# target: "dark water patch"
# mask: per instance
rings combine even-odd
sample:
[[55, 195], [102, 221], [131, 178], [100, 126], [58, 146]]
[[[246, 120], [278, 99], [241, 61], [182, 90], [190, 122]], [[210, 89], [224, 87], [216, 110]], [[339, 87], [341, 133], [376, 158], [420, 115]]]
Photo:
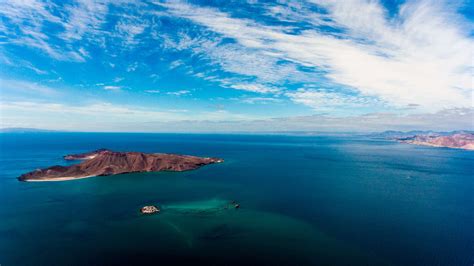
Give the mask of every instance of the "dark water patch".
[[[474, 186], [473, 153], [460, 150], [441, 149], [348, 137], [323, 137], [155, 134], [43, 134], [10, 134], [0, 136], [0, 259], [2, 265], [163, 264], [190, 263], [194, 265], [413, 265], [472, 265], [474, 241], [474, 200], [472, 193]], [[194, 171], [179, 173], [143, 173], [91, 178], [65, 182], [23, 183], [16, 180], [17, 175], [44, 165], [63, 164], [62, 155], [88, 151], [104, 147], [126, 151], [163, 152], [222, 157], [226, 162]], [[151, 216], [141, 216], [138, 209], [145, 205], [163, 206], [163, 213]], [[217, 208], [235, 199], [242, 207], [238, 210]]]

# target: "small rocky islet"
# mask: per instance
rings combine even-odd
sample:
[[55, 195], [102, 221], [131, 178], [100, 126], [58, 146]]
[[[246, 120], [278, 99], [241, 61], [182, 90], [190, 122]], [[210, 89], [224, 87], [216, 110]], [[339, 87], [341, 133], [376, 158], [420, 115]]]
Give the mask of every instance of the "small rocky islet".
[[179, 172], [184, 171], [193, 170], [206, 165], [223, 162], [223, 159], [218, 158], [171, 154], [155, 153], [129, 152], [118, 152], [105, 149], [100, 149], [95, 151], [86, 153], [68, 155], [64, 156], [64, 160], [83, 160], [80, 163], [68, 166], [63, 166], [57, 165], [42, 169], [38, 169], [21, 175], [18, 179], [21, 181], [60, 181], [71, 180], [96, 176], [104, 176], [128, 173], [143, 172], [175, 171]]
[[[240, 209], [240, 204], [233, 200], [219, 206], [215, 206], [208, 209], [210, 209], [214, 211], [219, 210], [238, 209]], [[140, 208], [140, 213], [145, 215], [152, 214], [156, 214], [161, 212], [161, 208], [159, 206], [155, 205], [147, 205]], [[203, 211], [198, 209], [200, 208], [198, 207], [193, 211], [196, 211], [200, 213]]]
[[160, 212], [160, 208], [158, 206], [150, 205], [149, 206], [145, 206], [140, 209], [140, 212], [143, 214], [149, 214], [158, 213]]

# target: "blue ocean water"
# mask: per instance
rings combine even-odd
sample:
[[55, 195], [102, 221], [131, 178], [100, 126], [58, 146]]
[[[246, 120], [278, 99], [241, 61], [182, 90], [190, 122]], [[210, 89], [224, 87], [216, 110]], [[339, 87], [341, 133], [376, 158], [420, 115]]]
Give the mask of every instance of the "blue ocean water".
[[[5, 133], [0, 135], [0, 262], [1, 266], [16, 265], [122, 265], [126, 264], [261, 265], [474, 265], [474, 152], [453, 149], [416, 146], [360, 137], [320, 136], [248, 135], [74, 133]], [[100, 148], [124, 151], [161, 152], [220, 157], [226, 159], [223, 164], [210, 165], [194, 171], [175, 173], [171, 172], [128, 174], [60, 182], [19, 182], [16, 178], [24, 172], [57, 164], [68, 164], [61, 157], [66, 154], [90, 151]], [[141, 216], [137, 210], [148, 203], [163, 206], [163, 213], [151, 216]], [[241, 209], [223, 209], [219, 207], [233, 200], [240, 203]]]

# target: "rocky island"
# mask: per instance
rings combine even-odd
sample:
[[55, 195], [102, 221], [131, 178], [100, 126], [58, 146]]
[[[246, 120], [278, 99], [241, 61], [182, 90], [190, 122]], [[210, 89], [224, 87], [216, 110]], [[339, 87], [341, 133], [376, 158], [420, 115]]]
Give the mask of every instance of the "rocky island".
[[416, 135], [407, 137], [403, 137], [395, 138], [397, 140], [404, 143], [429, 146], [454, 148], [470, 150], [474, 150], [474, 133], [458, 133], [456, 134], [446, 135], [430, 134]]
[[160, 212], [160, 208], [156, 206], [152, 205], [148, 205], [150, 206], [145, 206], [140, 209], [140, 212], [143, 214], [151, 214], [158, 213]]
[[21, 181], [58, 181], [71, 180], [96, 176], [103, 176], [139, 172], [177, 171], [183, 171], [192, 170], [210, 164], [223, 162], [223, 160], [218, 158], [202, 157], [183, 155], [154, 153], [130, 152], [117, 152], [105, 149], [101, 149], [92, 152], [80, 154], [67, 155], [63, 158], [67, 160], [84, 160], [80, 163], [68, 166], [60, 166], [58, 165], [43, 169], [38, 169], [22, 175], [18, 178]]

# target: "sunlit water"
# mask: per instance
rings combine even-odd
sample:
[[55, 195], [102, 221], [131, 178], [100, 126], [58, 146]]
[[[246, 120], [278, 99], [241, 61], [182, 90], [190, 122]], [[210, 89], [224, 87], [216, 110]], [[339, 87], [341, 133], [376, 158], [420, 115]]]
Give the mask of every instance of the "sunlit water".
[[[474, 152], [451, 149], [414, 146], [389, 141], [355, 137], [320, 137], [243, 135], [123, 134], [62, 133], [12, 134], [1, 134], [0, 177], [0, 260], [1, 266], [16, 265], [174, 264], [277, 265], [472, 265], [474, 261]], [[61, 182], [19, 182], [16, 178], [24, 172], [57, 164], [69, 164], [61, 159], [64, 154], [84, 152], [100, 148], [106, 148], [121, 151], [161, 152], [220, 157], [226, 160], [223, 164], [210, 165], [194, 171], [129, 174]], [[159, 205], [163, 211], [155, 215], [140, 215], [139, 208], [148, 204]], [[235, 199], [242, 208], [236, 209], [228, 206]]]

